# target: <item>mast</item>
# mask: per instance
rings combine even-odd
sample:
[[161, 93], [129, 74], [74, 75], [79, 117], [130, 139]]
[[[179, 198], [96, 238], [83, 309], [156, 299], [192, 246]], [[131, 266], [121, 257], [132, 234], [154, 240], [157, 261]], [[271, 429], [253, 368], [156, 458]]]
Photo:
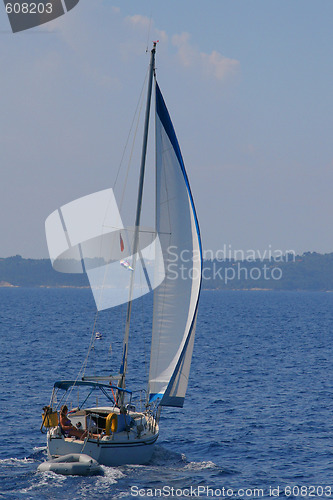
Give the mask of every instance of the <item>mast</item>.
[[120, 370], [120, 374], [119, 387], [125, 388], [125, 379], [127, 368], [127, 360], [130, 322], [131, 318], [132, 300], [136, 263], [136, 255], [138, 251], [139, 235], [139, 229], [141, 213], [143, 192], [144, 179], [148, 134], [151, 99], [152, 91], [152, 84], [155, 68], [155, 62], [156, 42], [153, 42], [153, 47], [151, 51], [148, 84], [146, 109], [144, 127], [140, 173], [138, 191], [135, 225], [132, 254], [133, 258], [131, 278], [130, 282], [129, 297], [127, 308], [125, 331], [123, 347], [123, 355], [122, 364]]

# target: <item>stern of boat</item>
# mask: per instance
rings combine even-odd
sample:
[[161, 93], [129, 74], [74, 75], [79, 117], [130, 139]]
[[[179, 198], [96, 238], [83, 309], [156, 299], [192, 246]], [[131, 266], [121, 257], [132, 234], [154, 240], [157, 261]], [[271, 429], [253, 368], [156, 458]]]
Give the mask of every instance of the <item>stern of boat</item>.
[[[72, 437], [65, 437], [61, 432], [59, 427], [55, 427], [48, 430], [47, 437], [47, 450], [49, 458], [56, 458], [67, 454], [78, 453], [83, 453], [88, 455], [103, 465], [110, 466], [116, 466], [127, 464], [143, 465], [149, 462], [152, 457], [155, 443], [159, 435], [159, 429], [158, 424], [152, 415], [141, 413], [132, 413], [133, 425], [129, 430], [118, 432], [110, 432], [110, 435], [105, 434], [105, 428], [101, 433], [97, 439], [93, 437], [89, 436], [83, 440]], [[95, 417], [99, 416], [102, 419], [109, 414], [106, 410], [93, 409]], [[83, 415], [71, 415], [72, 422]]]

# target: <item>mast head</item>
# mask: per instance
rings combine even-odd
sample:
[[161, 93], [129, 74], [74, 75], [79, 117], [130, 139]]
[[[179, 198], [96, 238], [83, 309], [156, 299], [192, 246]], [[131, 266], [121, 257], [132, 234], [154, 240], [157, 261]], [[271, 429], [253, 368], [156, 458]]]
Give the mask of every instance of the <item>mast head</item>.
[[153, 74], [156, 80], [155, 65], [155, 60], [156, 46], [159, 41], [158, 39], [157, 41], [153, 41], [153, 47], [151, 51], [151, 62], [153, 69]]

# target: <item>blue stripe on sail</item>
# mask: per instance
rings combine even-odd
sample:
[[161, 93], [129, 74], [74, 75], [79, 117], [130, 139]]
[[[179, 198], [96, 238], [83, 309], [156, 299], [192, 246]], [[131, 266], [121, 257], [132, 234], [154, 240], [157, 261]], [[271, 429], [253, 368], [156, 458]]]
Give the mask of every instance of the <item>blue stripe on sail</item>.
[[183, 408], [185, 397], [175, 396], [167, 396], [166, 399], [164, 397], [160, 404], [162, 406], [175, 407], [179, 408]]
[[167, 135], [172, 145], [180, 165], [188, 192], [193, 212], [198, 237], [200, 252], [201, 262], [202, 260], [202, 250], [199, 226], [195, 208], [193, 199], [188, 179], [179, 145], [172, 122], [169, 113], [157, 82], [156, 83], [156, 112], [159, 117]]
[[163, 395], [163, 393], [151, 393], [149, 396], [149, 403], [150, 403], [157, 400], [158, 399], [162, 399]]
[[[167, 404], [163, 403], [162, 406], [183, 407], [185, 397], [179, 397], [175, 396], [171, 397], [172, 396], [167, 396]], [[159, 400], [165, 400], [165, 397], [163, 393], [151, 393], [149, 397], [149, 403]]]

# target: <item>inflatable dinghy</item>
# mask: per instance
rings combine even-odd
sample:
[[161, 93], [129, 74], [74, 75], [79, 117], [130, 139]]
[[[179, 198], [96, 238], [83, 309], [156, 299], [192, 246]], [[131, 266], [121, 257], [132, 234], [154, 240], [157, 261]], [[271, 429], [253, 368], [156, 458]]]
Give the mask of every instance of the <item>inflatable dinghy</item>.
[[47, 461], [39, 465], [37, 470], [40, 472], [44, 472], [51, 471], [59, 474], [66, 475], [88, 475], [97, 474], [101, 472], [101, 467], [99, 463], [95, 460], [89, 456], [85, 454], [68, 454], [58, 458]]

